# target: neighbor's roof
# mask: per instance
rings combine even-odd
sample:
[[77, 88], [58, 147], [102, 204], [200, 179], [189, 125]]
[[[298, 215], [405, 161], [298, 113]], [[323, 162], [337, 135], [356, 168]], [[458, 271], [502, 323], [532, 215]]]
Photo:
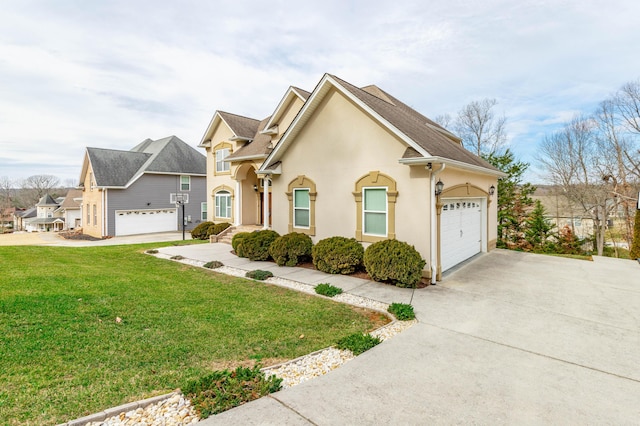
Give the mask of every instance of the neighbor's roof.
[[64, 199], [60, 205], [59, 209], [78, 209], [81, 205], [81, 201], [77, 201], [73, 199], [82, 199], [82, 190], [76, 189], [70, 189], [67, 193]]
[[60, 204], [55, 200], [48, 194], [47, 194], [40, 198], [40, 199], [36, 206], [44, 207], [45, 206], [57, 206]]
[[358, 104], [394, 133], [408, 145], [402, 160], [428, 161], [432, 158], [438, 161], [449, 161], [460, 166], [470, 167], [474, 170], [484, 170], [491, 174], [502, 174], [499, 170], [487, 162], [462, 147], [460, 139], [438, 124], [431, 120], [376, 86], [368, 86], [359, 88], [333, 75], [325, 74], [310, 96], [301, 110], [263, 165], [261, 169], [265, 171], [273, 169], [272, 164], [281, 160], [282, 156], [297, 134], [312, 115], [332, 86]]
[[206, 175], [206, 157], [175, 136], [155, 140], [147, 139], [129, 151], [116, 150], [97, 148], [87, 148], [87, 156], [92, 168], [96, 186], [103, 187], [126, 187], [144, 173], [180, 174], [191, 175]]

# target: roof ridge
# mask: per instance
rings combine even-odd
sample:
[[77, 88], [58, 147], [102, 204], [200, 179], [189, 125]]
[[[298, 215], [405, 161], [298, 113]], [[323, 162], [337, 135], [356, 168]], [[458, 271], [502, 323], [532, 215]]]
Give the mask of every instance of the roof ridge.
[[222, 114], [226, 114], [231, 115], [242, 118], [256, 121], [260, 121], [261, 120], [250, 117], [238, 114], [225, 111], [218, 110], [218, 113]]

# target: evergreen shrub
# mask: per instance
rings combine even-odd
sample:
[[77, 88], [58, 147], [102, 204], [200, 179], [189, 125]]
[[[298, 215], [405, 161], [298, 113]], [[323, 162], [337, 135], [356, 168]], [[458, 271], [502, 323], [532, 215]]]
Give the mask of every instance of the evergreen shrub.
[[311, 238], [307, 235], [302, 233], [293, 232], [279, 237], [272, 243], [269, 249], [269, 254], [279, 266], [295, 266], [311, 258], [311, 254], [313, 245]]
[[350, 274], [355, 272], [361, 267], [364, 253], [362, 245], [354, 238], [348, 238], [337, 236], [324, 239], [320, 241], [313, 247], [312, 252], [313, 264], [319, 270], [327, 273], [336, 274]]
[[243, 239], [240, 245], [241, 256], [248, 258], [253, 261], [262, 261], [270, 259], [269, 249], [272, 243], [280, 236], [276, 231], [270, 230], [259, 230], [251, 233]]
[[244, 257], [241, 253], [240, 245], [241, 243], [244, 239], [245, 238], [251, 234], [250, 232], [242, 232], [235, 234], [232, 239], [232, 247], [233, 249], [239, 257]]
[[418, 283], [422, 277], [422, 272], [426, 263], [422, 258], [418, 251], [412, 245], [396, 240], [384, 240], [371, 244], [366, 250], [364, 254], [364, 264], [367, 272], [374, 281], [389, 282], [399, 287], [411, 287]]

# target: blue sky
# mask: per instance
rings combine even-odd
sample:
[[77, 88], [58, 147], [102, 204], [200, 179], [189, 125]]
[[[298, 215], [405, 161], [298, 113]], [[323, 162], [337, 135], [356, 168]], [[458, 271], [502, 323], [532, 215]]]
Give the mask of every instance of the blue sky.
[[359, 86], [375, 84], [429, 117], [456, 112], [468, 102], [488, 97], [498, 99], [497, 112], [507, 117], [510, 146], [519, 158], [532, 164], [528, 180], [542, 182], [535, 158], [538, 142], [578, 112], [590, 113], [599, 103], [626, 82], [640, 78], [640, 32], [637, 21], [640, 5], [636, 0], [470, 1], [449, 0], [287, 1], [108, 1], [0, 1], [0, 135], [0, 175], [20, 180], [34, 174], [54, 174], [63, 181], [78, 180], [85, 146], [128, 150], [146, 138], [156, 139], [174, 134], [194, 146], [198, 144], [214, 111], [218, 109], [262, 119], [271, 113], [290, 84], [311, 91], [326, 71]]

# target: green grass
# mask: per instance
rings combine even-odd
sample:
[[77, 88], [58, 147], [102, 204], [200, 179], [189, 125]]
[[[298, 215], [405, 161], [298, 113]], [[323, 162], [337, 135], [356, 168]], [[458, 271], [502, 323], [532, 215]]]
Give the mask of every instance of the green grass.
[[145, 250], [162, 244], [75, 248], [59, 247], [0, 247], [0, 424], [56, 424], [124, 403], [167, 392], [217, 369], [237, 366], [254, 359], [275, 360], [290, 359], [330, 345], [346, 336], [371, 330], [379, 318], [331, 301], [244, 279], [231, 277], [142, 254]]

